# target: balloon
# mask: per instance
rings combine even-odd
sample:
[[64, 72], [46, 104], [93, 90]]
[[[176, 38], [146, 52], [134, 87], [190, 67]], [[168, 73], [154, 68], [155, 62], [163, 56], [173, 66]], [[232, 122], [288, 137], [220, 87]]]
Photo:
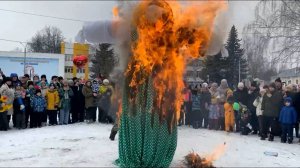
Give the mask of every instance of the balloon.
[[235, 102], [233, 105], [233, 109], [236, 111], [239, 111], [240, 110], [240, 106], [239, 103]]
[[81, 68], [85, 66], [88, 61], [88, 60], [87, 56], [83, 55], [77, 55], [79, 56], [75, 56], [73, 59], [73, 63], [77, 68]]

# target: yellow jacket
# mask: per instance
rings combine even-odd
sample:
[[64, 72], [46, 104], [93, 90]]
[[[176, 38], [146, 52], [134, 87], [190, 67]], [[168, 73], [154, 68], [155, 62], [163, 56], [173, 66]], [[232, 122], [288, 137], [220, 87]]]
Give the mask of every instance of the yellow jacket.
[[52, 91], [48, 90], [47, 89], [46, 96], [45, 95], [47, 102], [47, 110], [57, 110], [57, 106], [59, 105], [59, 95], [57, 90]]

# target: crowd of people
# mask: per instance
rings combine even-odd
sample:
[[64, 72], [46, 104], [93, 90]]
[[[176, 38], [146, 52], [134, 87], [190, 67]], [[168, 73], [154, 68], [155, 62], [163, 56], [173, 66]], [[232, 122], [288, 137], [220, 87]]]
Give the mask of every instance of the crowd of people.
[[194, 128], [206, 128], [216, 130], [223, 130], [229, 132], [238, 132], [244, 135], [253, 134], [257, 134], [261, 140], [266, 140], [273, 141], [275, 136], [281, 137], [281, 143], [292, 143], [294, 136], [299, 137], [300, 105], [300, 89], [295, 83], [284, 87], [279, 77], [276, 81], [268, 85], [262, 86], [256, 81], [251, 82], [250, 86], [247, 88], [243, 82], [238, 83], [237, 89], [233, 90], [229, 88], [226, 78], [221, 81], [220, 86], [216, 83], [203, 83], [194, 87], [188, 86], [183, 91], [183, 103], [180, 116], [179, 125], [185, 124]]
[[111, 103], [113, 88], [113, 84], [111, 84], [109, 80], [100, 75], [99, 77], [93, 80], [89, 80], [85, 81], [76, 77], [71, 80], [66, 80], [62, 77], [52, 76], [50, 82], [45, 75], [35, 75], [31, 81], [28, 74], [19, 77], [16, 73], [12, 73], [8, 76], [1, 71], [0, 72], [0, 131], [6, 131], [13, 128], [11, 126], [17, 129], [34, 128], [45, 126], [65, 125], [71, 123], [84, 122], [91, 123], [96, 122], [97, 110], [98, 107], [98, 121], [101, 123], [113, 123], [115, 118], [114, 113], [112, 112]]
[[[194, 128], [206, 128], [214, 130], [223, 130], [229, 132], [239, 132], [243, 135], [254, 134], [258, 134], [261, 140], [267, 139], [272, 142], [275, 136], [280, 136], [283, 143], [287, 142], [292, 144], [294, 135], [299, 138], [300, 98], [300, 88], [296, 85], [283, 86], [279, 78], [273, 83], [261, 87], [258, 82], [253, 81], [249, 87], [246, 87], [244, 83], [240, 82], [236, 90], [232, 90], [228, 85], [227, 80], [223, 79], [219, 85], [216, 83], [203, 83], [195, 87], [186, 87], [183, 91], [183, 103], [180, 118], [178, 122], [178, 126], [185, 125], [191, 126]], [[71, 80], [64, 80], [63, 77], [52, 76], [50, 82], [45, 75], [35, 75], [31, 81], [28, 74], [19, 77], [16, 73], [11, 73], [8, 77], [0, 70], [0, 130], [5, 131], [9, 130], [11, 124], [15, 129], [35, 128], [45, 126], [51, 126], [82, 122], [92, 123], [96, 121], [96, 114], [98, 108], [98, 122], [103, 123], [115, 123], [109, 139], [113, 140], [118, 130], [118, 125], [117, 112], [120, 105], [120, 100], [116, 97], [118, 90], [115, 85], [101, 75], [95, 79], [85, 81], [75, 77]]]

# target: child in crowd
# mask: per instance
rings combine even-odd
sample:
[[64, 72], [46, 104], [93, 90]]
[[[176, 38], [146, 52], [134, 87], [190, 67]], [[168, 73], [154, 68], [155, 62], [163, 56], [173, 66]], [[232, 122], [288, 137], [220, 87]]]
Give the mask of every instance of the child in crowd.
[[100, 89], [100, 85], [98, 81], [95, 79], [92, 81], [92, 87], [91, 85], [92, 89], [93, 93], [94, 93], [98, 94]]
[[264, 94], [266, 93], [266, 89], [264, 89], [268, 87], [264, 87], [264, 88], [260, 90], [260, 94], [259, 95], [255, 100], [253, 103], [253, 104], [256, 108], [256, 114], [258, 118], [259, 130], [259, 134], [257, 135], [261, 136], [262, 134], [263, 119], [261, 107]]
[[31, 106], [33, 110], [32, 114], [31, 115], [30, 122], [31, 128], [35, 128], [43, 126], [41, 125], [43, 113], [45, 112], [46, 105], [46, 101], [44, 97], [43, 97], [40, 89], [37, 89], [36, 92], [35, 96], [32, 98], [31, 102]]
[[59, 123], [60, 125], [64, 124], [67, 125], [69, 121], [69, 117], [71, 106], [71, 96], [72, 98], [74, 94], [72, 90], [69, 86], [68, 81], [65, 80], [61, 83], [63, 83], [63, 86], [59, 89], [60, 105], [60, 112]]
[[47, 108], [47, 112], [49, 119], [49, 125], [57, 125], [57, 110], [59, 102], [59, 96], [58, 92], [55, 88], [55, 84], [54, 83], [50, 83], [48, 91], [46, 92]]
[[218, 122], [219, 118], [219, 109], [218, 100], [215, 98], [214, 97], [211, 101], [211, 104], [209, 106], [209, 129], [213, 129], [218, 130], [218, 126], [219, 126]]
[[20, 82], [18, 82], [17, 84], [16, 82], [15, 94], [15, 98], [13, 104], [14, 113], [15, 119], [15, 125], [17, 129], [24, 129], [26, 125], [25, 124], [25, 103], [24, 105], [25, 99], [26, 91], [23, 89]]
[[[291, 144], [293, 140], [293, 126], [297, 121], [297, 114], [295, 109], [292, 105], [292, 100], [290, 97], [286, 97], [284, 100], [284, 105], [285, 105], [281, 110], [279, 120], [281, 124], [282, 131], [281, 140], [282, 143], [286, 143], [287, 140], [289, 144]], [[288, 139], [287, 137], [288, 135]]]
[[225, 130], [228, 132], [232, 132], [234, 127], [235, 122], [234, 118], [234, 114], [233, 105], [234, 101], [233, 96], [229, 96], [226, 103], [224, 104], [225, 114]]

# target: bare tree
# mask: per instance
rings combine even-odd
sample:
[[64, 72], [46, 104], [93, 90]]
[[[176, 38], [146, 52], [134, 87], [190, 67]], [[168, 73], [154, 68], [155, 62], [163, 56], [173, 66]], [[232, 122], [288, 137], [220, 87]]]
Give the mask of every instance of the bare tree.
[[288, 60], [293, 60], [293, 62], [298, 62], [299, 58], [298, 55], [300, 51], [300, 2], [297, 0], [286, 1], [286, 0], [263, 0], [258, 3], [255, 12], [255, 20], [249, 24], [245, 27], [243, 33], [246, 34], [252, 34], [254, 39], [258, 41], [264, 51], [268, 50], [269, 55], [271, 55], [271, 59], [272, 63], [285, 62]]
[[61, 51], [61, 42], [63, 42], [64, 38], [60, 29], [56, 27], [54, 27], [46, 26], [45, 28], [40, 31], [38, 31], [34, 37], [32, 37], [30, 44], [29, 42], [30, 50], [34, 52], [53, 53], [60, 53]]

